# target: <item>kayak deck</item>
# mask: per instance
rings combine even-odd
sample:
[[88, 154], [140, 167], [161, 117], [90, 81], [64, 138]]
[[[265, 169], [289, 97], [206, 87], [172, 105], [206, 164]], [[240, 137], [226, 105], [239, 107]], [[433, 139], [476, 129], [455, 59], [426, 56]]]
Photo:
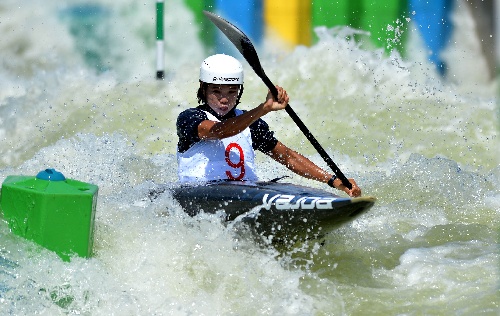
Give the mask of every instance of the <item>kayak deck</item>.
[[213, 213], [224, 211], [227, 221], [232, 221], [240, 217], [242, 221], [254, 227], [259, 234], [270, 235], [279, 238], [301, 237], [305, 235], [309, 237], [328, 232], [346, 223], [350, 222], [370, 209], [374, 204], [376, 199], [372, 197], [360, 197], [356, 198], [342, 197], [326, 191], [294, 184], [273, 182], [257, 182], [223, 181], [224, 182], [208, 183], [200, 185], [186, 184], [171, 189], [173, 197], [177, 200], [187, 214], [194, 216], [202, 212]]

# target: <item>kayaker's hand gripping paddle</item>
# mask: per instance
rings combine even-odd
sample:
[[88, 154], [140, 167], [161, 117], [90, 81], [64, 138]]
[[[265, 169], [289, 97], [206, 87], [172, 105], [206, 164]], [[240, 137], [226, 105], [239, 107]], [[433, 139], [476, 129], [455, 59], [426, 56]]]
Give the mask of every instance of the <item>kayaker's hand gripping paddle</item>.
[[[277, 99], [278, 92], [275, 86], [266, 75], [260, 63], [256, 50], [250, 40], [242, 31], [232, 24], [224, 19], [208, 11], [202, 12], [217, 26], [236, 47], [256, 73], [270, 90], [275, 99]], [[352, 189], [352, 185], [311, 133], [294, 111], [289, 104], [285, 108], [286, 111], [323, 159], [336, 175], [348, 189]]]

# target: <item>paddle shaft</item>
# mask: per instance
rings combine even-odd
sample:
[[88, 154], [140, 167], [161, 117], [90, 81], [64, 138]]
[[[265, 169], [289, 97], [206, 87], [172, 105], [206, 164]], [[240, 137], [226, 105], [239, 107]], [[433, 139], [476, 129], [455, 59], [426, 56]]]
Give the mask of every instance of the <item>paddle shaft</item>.
[[[348, 189], [352, 189], [352, 185], [345, 176], [335, 163], [320, 144], [309, 130], [289, 104], [284, 108], [294, 122], [302, 132], [317, 151], [323, 159], [336, 175]], [[277, 98], [277, 89], [267, 77], [262, 78], [258, 72], [256, 72], [270, 90], [273, 95], [276, 100]]]

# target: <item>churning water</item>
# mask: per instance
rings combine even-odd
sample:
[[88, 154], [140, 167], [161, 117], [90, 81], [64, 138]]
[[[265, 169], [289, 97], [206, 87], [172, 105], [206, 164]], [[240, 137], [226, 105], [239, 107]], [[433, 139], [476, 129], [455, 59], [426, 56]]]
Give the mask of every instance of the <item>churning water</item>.
[[[100, 0], [85, 4], [80, 1], [24, 1], [4, 0], [0, 6], [0, 181], [11, 175], [33, 175], [50, 166], [62, 172], [66, 177], [99, 185], [93, 258], [62, 262], [57, 255], [11, 233], [5, 221], [0, 221], [0, 315], [44, 314], [125, 315], [257, 315], [398, 315], [497, 314], [498, 308], [500, 198], [499, 191], [498, 112], [493, 82], [484, 78], [486, 71], [467, 15], [458, 9], [453, 18], [460, 24], [446, 57], [451, 68], [445, 81], [429, 65], [413, 30], [407, 59], [362, 49], [348, 38], [353, 31], [317, 29], [322, 41], [311, 47], [298, 47], [292, 52], [274, 53], [269, 40], [260, 48], [263, 66], [272, 81], [285, 87], [291, 96], [291, 105], [345, 174], [356, 179], [365, 194], [378, 197], [376, 206], [366, 215], [327, 236], [322, 245], [312, 241], [283, 252], [256, 242], [212, 216], [187, 217], [168, 194], [151, 203], [145, 196], [156, 184], [176, 182], [175, 123], [177, 113], [195, 104], [199, 62], [206, 57], [198, 38], [194, 18], [180, 1], [166, 1], [166, 80], [155, 81], [154, 2]], [[265, 116], [280, 140], [324, 166], [323, 162], [284, 111]], [[245, 92], [241, 108], [248, 109], [264, 99], [267, 89], [244, 61], [246, 76]], [[265, 180], [290, 173], [260, 155], [259, 175]], [[293, 176], [289, 181], [305, 183]], [[321, 187], [316, 183], [306, 181], [309, 186]]]

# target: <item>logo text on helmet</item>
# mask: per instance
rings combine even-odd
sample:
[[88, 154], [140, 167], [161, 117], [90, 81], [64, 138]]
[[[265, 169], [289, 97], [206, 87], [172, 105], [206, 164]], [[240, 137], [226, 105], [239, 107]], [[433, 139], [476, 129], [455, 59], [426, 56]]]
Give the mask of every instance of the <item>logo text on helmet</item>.
[[213, 77], [213, 81], [215, 82], [217, 81], [221, 81], [230, 82], [239, 81], [239, 78], [237, 77]]

